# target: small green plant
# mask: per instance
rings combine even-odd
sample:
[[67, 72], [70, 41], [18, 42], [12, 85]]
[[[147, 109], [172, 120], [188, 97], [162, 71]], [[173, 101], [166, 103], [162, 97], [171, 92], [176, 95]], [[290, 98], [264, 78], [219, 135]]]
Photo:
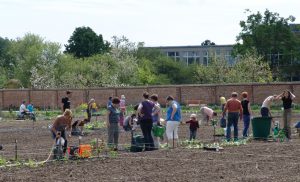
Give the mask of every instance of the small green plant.
[[111, 150], [109, 153], [109, 157], [114, 158], [116, 158], [118, 156], [118, 152]]
[[1, 156], [0, 157], [0, 166], [3, 166], [7, 164], [7, 162], [5, 158]]
[[38, 165], [34, 160], [30, 159], [29, 159], [27, 163], [27, 164], [30, 168], [34, 168], [38, 166]]

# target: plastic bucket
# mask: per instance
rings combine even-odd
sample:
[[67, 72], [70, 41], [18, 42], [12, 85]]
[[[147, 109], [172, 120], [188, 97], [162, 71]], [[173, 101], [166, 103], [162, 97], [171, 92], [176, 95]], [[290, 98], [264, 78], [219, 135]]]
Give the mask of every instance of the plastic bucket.
[[267, 139], [270, 133], [270, 132], [272, 117], [256, 117], [251, 120], [253, 133], [253, 138], [256, 139]]
[[155, 125], [156, 126], [153, 126], [152, 132], [153, 130], [153, 135], [156, 137], [162, 137], [163, 136], [165, 132], [165, 128], [163, 126], [159, 126]]

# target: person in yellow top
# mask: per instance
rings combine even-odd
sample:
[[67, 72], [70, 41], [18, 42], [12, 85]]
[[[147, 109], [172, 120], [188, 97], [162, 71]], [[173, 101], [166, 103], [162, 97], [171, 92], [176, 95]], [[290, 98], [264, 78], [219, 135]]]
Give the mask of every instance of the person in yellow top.
[[224, 109], [224, 108], [226, 104], [226, 98], [225, 97], [220, 95], [219, 97], [222, 111], [223, 113]]
[[92, 112], [93, 113], [97, 112], [98, 107], [97, 106], [96, 102], [93, 102], [91, 106]]

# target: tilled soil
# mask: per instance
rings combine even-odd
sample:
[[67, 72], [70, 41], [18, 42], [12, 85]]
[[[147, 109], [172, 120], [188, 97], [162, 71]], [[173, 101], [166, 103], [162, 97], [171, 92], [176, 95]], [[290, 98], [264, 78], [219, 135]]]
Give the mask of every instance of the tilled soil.
[[[100, 158], [96, 158], [70, 161], [57, 161], [51, 162], [35, 167], [28, 167], [24, 166], [0, 168], [0, 181], [254, 181], [300, 181], [300, 140], [298, 136], [294, 135], [292, 141], [279, 143], [275, 142], [253, 141], [245, 145], [231, 147], [227, 147], [221, 152], [206, 151], [201, 149], [186, 149], [182, 148], [172, 149], [163, 149], [149, 152], [131, 153], [123, 150], [126, 145], [130, 144], [130, 133], [121, 132], [120, 139], [120, 150], [117, 155], [112, 155], [108, 152], [102, 153]], [[21, 161], [30, 159], [38, 161], [44, 160], [48, 157], [53, 141], [47, 128], [50, 121], [39, 121], [35, 123], [35, 127], [33, 130], [31, 121], [2, 121], [0, 124], [0, 142], [4, 148], [0, 153], [6, 159], [14, 158], [15, 154], [14, 150], [15, 146], [14, 142], [17, 138], [18, 146], [18, 157]], [[201, 126], [197, 137], [204, 142], [213, 142], [212, 134], [214, 129], [210, 126]], [[88, 143], [95, 138], [99, 138], [106, 141], [107, 134], [105, 129], [94, 131], [82, 139], [80, 143]], [[180, 139], [188, 139], [188, 126], [181, 125], [179, 131]], [[78, 145], [78, 137], [74, 137], [70, 139], [70, 145]], [[242, 122], [240, 122], [240, 133], [241, 135]]]

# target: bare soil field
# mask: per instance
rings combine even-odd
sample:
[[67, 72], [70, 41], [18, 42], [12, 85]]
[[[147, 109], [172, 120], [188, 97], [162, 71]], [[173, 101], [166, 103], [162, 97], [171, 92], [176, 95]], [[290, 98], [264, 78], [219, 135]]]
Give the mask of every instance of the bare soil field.
[[[281, 142], [252, 141], [245, 145], [228, 147], [219, 152], [209, 151], [201, 149], [186, 149], [181, 147], [174, 149], [163, 149], [149, 152], [131, 153], [123, 149], [130, 144], [130, 133], [121, 132], [120, 139], [120, 150], [117, 155], [111, 155], [108, 153], [101, 153], [102, 157], [87, 159], [49, 162], [35, 167], [24, 166], [0, 168], [0, 181], [254, 181], [300, 181], [300, 140], [293, 127], [293, 137], [292, 141], [279, 143]], [[48, 157], [53, 141], [47, 127], [52, 121], [37, 121], [33, 130], [32, 121], [0, 121], [0, 142], [3, 146], [3, 150], [0, 151], [0, 155], [7, 160], [15, 158], [15, 140], [17, 140], [18, 154], [18, 160], [30, 160], [40, 161], [44, 160]], [[198, 139], [204, 142], [213, 142], [213, 126], [200, 126], [198, 133]], [[99, 130], [95, 130], [82, 138], [81, 143], [89, 144], [92, 139], [97, 138], [107, 141], [107, 134], [105, 128]], [[187, 125], [181, 125], [179, 130], [180, 138], [184, 140], [188, 139], [189, 133]], [[78, 137], [72, 137], [70, 140], [70, 145], [78, 145]], [[239, 134], [241, 134], [243, 127], [243, 123], [239, 122]], [[223, 139], [219, 136], [217, 140]], [[296, 122], [296, 118], [292, 121]]]

